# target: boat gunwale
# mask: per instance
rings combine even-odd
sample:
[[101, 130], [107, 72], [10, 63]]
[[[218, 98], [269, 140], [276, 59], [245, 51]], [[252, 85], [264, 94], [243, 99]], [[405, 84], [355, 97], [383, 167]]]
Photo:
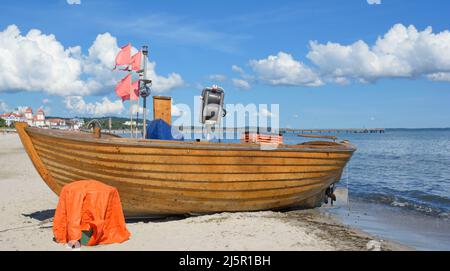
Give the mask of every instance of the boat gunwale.
[[49, 137], [86, 143], [109, 145], [116, 145], [142, 147], [152, 148], [157, 147], [176, 149], [190, 149], [209, 150], [232, 151], [236, 150], [249, 151], [254, 151], [273, 152], [277, 151], [300, 152], [337, 152], [352, 153], [356, 151], [356, 147], [354, 145], [347, 143], [338, 143], [334, 146], [315, 145], [314, 147], [300, 144], [292, 145], [281, 144], [280, 147], [272, 149], [262, 149], [260, 144], [242, 143], [231, 143], [209, 142], [172, 141], [164, 140], [157, 140], [139, 139], [115, 137], [107, 139], [97, 138], [89, 138], [77, 137], [76, 134], [72, 134], [65, 131], [49, 132], [50, 130], [33, 127], [26, 127], [25, 131]]

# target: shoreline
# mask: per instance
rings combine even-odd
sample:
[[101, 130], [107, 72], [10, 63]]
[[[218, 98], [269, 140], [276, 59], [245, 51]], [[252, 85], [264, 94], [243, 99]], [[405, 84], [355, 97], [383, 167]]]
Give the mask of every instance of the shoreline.
[[[337, 216], [323, 208], [306, 210], [298, 210], [282, 212], [267, 211], [234, 213], [221, 213], [183, 218], [169, 217], [161, 219], [127, 220], [127, 227], [132, 235], [129, 241], [119, 244], [91, 247], [82, 247], [82, 250], [275, 250], [279, 251], [290, 250], [412, 250], [412, 248], [395, 242], [378, 238], [341, 222]], [[52, 217], [57, 204], [58, 198], [45, 184], [35, 170], [23, 148], [17, 134], [0, 134], [0, 162], [3, 166], [0, 170], [0, 208], [2, 212], [2, 220], [0, 224], [0, 250], [67, 250], [65, 245], [54, 243], [52, 229]]]

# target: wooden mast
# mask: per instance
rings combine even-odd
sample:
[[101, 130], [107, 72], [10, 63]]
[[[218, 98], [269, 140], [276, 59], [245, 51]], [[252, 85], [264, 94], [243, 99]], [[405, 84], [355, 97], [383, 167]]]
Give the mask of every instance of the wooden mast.
[[[133, 100], [131, 98], [132, 92], [133, 90], [131, 86], [133, 85], [131, 83], [130, 88], [130, 134], [131, 132], [130, 137], [133, 138], [133, 121], [132, 123], [133, 117], [132, 118], [133, 113]], [[130, 76], [132, 73], [130, 67], [128, 67], [128, 72]]]

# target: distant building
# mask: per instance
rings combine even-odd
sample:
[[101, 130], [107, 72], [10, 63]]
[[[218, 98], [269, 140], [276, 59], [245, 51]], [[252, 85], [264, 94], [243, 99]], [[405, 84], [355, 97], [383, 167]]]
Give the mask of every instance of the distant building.
[[[136, 126], [136, 121], [131, 121], [133, 122], [127, 121], [122, 124], [125, 126], [130, 126], [131, 122], [134, 127]], [[138, 123], [138, 126], [143, 126], [143, 123], [139, 122], [141, 123]]]
[[39, 108], [35, 116], [31, 107], [27, 107], [23, 114], [18, 112], [9, 112], [0, 114], [0, 118], [4, 119], [8, 127], [15, 122], [27, 122], [28, 125], [36, 127], [56, 129], [72, 129], [77, 130], [81, 128], [84, 124], [84, 120], [76, 118], [70, 120], [66, 120], [61, 118], [54, 118], [46, 119], [45, 113], [43, 109]]
[[33, 126], [33, 111], [29, 106], [25, 111], [25, 115], [26, 121], [28, 124], [28, 125]]
[[130, 126], [130, 124], [134, 126], [136, 126], [136, 121], [131, 121], [133, 122], [129, 121], [127, 121], [123, 123], [123, 125], [128, 126]]
[[28, 107], [25, 111], [25, 113], [24, 114], [18, 113], [9, 113], [11, 114], [15, 114], [19, 116], [20, 116], [13, 120], [14, 121], [23, 121], [27, 122], [28, 125], [33, 126], [39, 127], [43, 127], [46, 125], [45, 120], [45, 114], [43, 109], [42, 108], [38, 109], [37, 114], [33, 116], [33, 112], [32, 108]]
[[4, 113], [0, 115], [0, 118], [4, 119], [7, 125], [10, 126], [12, 123], [17, 122], [27, 122], [28, 125], [33, 126], [41, 127], [45, 126], [45, 114], [43, 110], [39, 109], [36, 116], [33, 115], [33, 110], [29, 107], [28, 107], [23, 114], [17, 111], [15, 112], [10, 112]]
[[67, 125], [65, 120], [64, 119], [56, 118], [52, 118], [50, 119], [46, 119], [45, 121], [45, 125], [52, 129], [68, 129], [69, 127]]
[[33, 126], [42, 127], [44, 127], [46, 125], [45, 120], [45, 114], [43, 110], [43, 109], [40, 108], [37, 113], [37, 115], [33, 117]]
[[15, 122], [26, 121], [25, 116], [22, 114], [13, 112], [10, 112], [6, 113], [0, 114], [0, 118], [4, 119], [7, 126], [9, 126], [13, 123]]
[[81, 129], [84, 125], [85, 124], [84, 119], [73, 118], [71, 121], [73, 122], [73, 126], [72, 128], [76, 130]]
[[67, 125], [69, 129], [74, 130], [78, 130], [84, 126], [84, 120], [82, 119], [74, 118], [66, 121], [66, 125]]

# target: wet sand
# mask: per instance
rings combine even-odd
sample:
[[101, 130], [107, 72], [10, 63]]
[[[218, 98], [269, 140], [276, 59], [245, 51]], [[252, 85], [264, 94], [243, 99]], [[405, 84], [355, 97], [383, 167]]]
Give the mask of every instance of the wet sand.
[[[245, 213], [222, 213], [192, 217], [170, 217], [162, 219], [133, 220], [127, 222], [127, 226], [132, 235], [130, 240], [124, 243], [92, 247], [82, 247], [83, 250], [249, 250], [409, 250], [409, 247], [393, 242], [380, 239], [342, 224], [330, 213], [320, 208], [312, 210], [298, 210], [286, 212], [275, 212], [269, 211]], [[16, 134], [0, 134], [0, 250], [67, 250], [66, 246], [53, 242], [52, 219], [58, 198], [45, 184], [35, 170]]]

